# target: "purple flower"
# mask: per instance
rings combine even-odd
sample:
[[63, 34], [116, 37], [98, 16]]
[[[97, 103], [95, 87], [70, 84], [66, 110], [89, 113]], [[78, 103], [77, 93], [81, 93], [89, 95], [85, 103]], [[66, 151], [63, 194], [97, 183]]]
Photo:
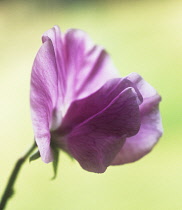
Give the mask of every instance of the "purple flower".
[[56, 146], [65, 151], [75, 158], [84, 169], [92, 172], [103, 173], [109, 165], [118, 165], [135, 161], [147, 154], [157, 142], [162, 134], [162, 128], [160, 114], [158, 109], [158, 105], [161, 99], [154, 88], [145, 81], [138, 74], [133, 73], [126, 77], [120, 78], [106, 51], [102, 47], [94, 45], [86, 33], [80, 30], [68, 30], [65, 34], [61, 33], [57, 25], [43, 34], [42, 39], [43, 43], [37, 54], [32, 68], [30, 100], [31, 100], [31, 112], [35, 139], [39, 149], [42, 160], [47, 163], [53, 161], [53, 156], [52, 145]]

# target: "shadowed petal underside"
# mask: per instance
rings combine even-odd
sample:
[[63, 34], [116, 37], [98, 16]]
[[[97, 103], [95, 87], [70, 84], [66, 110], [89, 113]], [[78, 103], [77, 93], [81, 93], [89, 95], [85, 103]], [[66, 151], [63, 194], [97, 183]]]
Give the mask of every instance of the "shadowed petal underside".
[[[77, 159], [81, 166], [86, 170], [99, 173], [103, 173], [110, 164], [123, 145], [125, 138], [136, 134], [140, 127], [140, 116], [138, 102], [138, 96], [133, 87], [128, 87], [116, 96], [114, 98], [104, 109], [99, 112], [73, 128], [67, 137], [68, 149], [75, 159]], [[99, 94], [98, 99], [99, 101]], [[89, 103], [88, 108], [89, 110]]]

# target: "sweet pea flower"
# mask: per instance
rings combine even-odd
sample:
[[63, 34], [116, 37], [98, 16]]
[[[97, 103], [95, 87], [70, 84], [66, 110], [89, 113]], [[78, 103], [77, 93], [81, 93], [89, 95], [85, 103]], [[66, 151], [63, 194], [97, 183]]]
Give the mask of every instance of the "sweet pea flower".
[[140, 76], [136, 73], [132, 73], [125, 77], [120, 77], [109, 56], [103, 48], [94, 44], [87, 34], [83, 31], [74, 29], [68, 30], [65, 34], [61, 33], [57, 25], [43, 34], [42, 39], [42, 45], [35, 58], [32, 70], [31, 79], [31, 89], [30, 94], [31, 112], [35, 139], [42, 159], [46, 164], [54, 160], [53, 147], [59, 148], [65, 151], [78, 161], [82, 168], [88, 171], [99, 173], [103, 173], [109, 165], [119, 165], [136, 161], [151, 151], [154, 146], [162, 134], [162, 128], [161, 119], [158, 107], [161, 98], [153, 87], [149, 84]]

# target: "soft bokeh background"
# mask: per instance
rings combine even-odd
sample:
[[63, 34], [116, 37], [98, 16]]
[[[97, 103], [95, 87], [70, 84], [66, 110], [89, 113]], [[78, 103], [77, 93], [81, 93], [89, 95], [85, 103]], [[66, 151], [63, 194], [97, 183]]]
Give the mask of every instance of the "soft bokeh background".
[[65, 154], [61, 154], [58, 177], [55, 181], [50, 181], [52, 174], [52, 166], [43, 163], [39, 160], [29, 164], [28, 162], [24, 165], [16, 184], [16, 195], [8, 202], [7, 210], [119, 210], [182, 210], [182, 143], [181, 139], [182, 119], [181, 107], [182, 99], [182, 56], [182, 1], [173, 0], [139, 1], [103, 1], [88, 3], [84, 1], [71, 1], [58, 4], [54, 1], [40, 1], [36, 3], [32, 1], [12, 1], [0, 0], [0, 128], [0, 193], [2, 193], [13, 165], [15, 161], [28, 146], [32, 144], [33, 136], [29, 111], [29, 83], [32, 63], [36, 53], [41, 44], [40, 38], [43, 32], [58, 23], [63, 31], [69, 28], [79, 28], [88, 32], [95, 42], [105, 47], [110, 54], [122, 76], [134, 71], [140, 74], [155, 87], [162, 96], [163, 100], [160, 107], [165, 131], [163, 137], [151, 153], [136, 163], [109, 168], [104, 174], [96, 174], [83, 171], [76, 161], [72, 161]]

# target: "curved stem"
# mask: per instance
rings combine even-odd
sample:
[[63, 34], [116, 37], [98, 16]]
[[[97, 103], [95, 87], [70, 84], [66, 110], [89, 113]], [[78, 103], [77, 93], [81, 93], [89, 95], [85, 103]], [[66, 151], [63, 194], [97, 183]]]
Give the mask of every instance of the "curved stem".
[[10, 177], [9, 178], [8, 182], [2, 197], [0, 204], [0, 210], [3, 210], [4, 209], [9, 198], [13, 195], [13, 193], [14, 189], [13, 191], [14, 184], [15, 182], [22, 165], [23, 165], [23, 164], [29, 156], [34, 150], [37, 147], [35, 141], [32, 146], [30, 148], [22, 157], [18, 159], [15, 165]]

